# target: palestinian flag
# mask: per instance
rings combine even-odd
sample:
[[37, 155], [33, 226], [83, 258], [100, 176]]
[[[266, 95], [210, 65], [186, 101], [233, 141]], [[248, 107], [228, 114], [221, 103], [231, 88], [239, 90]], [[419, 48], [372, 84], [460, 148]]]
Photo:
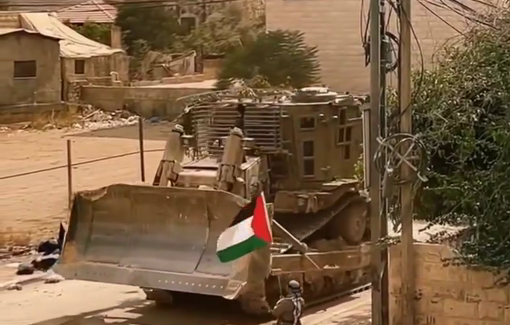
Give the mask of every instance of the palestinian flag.
[[256, 197], [237, 214], [234, 221], [219, 237], [217, 244], [217, 254], [220, 261], [224, 263], [232, 261], [250, 253], [255, 250], [270, 244], [272, 240], [271, 228], [265, 198], [263, 193]]

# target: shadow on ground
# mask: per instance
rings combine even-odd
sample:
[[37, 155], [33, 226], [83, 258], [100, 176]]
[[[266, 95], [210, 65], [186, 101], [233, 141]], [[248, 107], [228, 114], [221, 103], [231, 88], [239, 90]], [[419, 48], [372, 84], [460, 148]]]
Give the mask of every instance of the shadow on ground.
[[356, 315], [352, 315], [342, 318], [342, 320], [336, 320], [328, 321], [327, 324], [330, 325], [370, 325], [372, 324], [371, 320], [371, 316], [368, 312], [363, 314]]
[[255, 320], [246, 315], [242, 314], [236, 303], [219, 298], [207, 297], [205, 299], [202, 297], [195, 301], [186, 301], [175, 306], [166, 308], [160, 307], [156, 307], [153, 303], [145, 301], [128, 302], [115, 307], [71, 316], [65, 316], [37, 323], [32, 325], [103, 325], [108, 324], [131, 325], [225, 325], [229, 324], [250, 325], [261, 324], [260, 320]]
[[[267, 318], [257, 318], [243, 314], [239, 307], [235, 302], [213, 297], [202, 297], [198, 299], [188, 300], [173, 307], [164, 308], [155, 306], [152, 302], [138, 300], [124, 303], [118, 306], [77, 315], [65, 316], [37, 323], [32, 325], [104, 325], [108, 324], [129, 325], [262, 325], [277, 324], [274, 320]], [[370, 315], [354, 316], [344, 319], [340, 322], [328, 322], [328, 324], [347, 325], [370, 325]], [[304, 325], [307, 325], [306, 315], [317, 313], [340, 303], [344, 303], [355, 298], [348, 298], [329, 303], [319, 307], [311, 308], [305, 312]]]
[[[130, 139], [139, 140], [139, 129], [138, 125], [130, 125], [128, 126], [123, 126], [105, 129], [89, 130], [73, 134], [72, 137], [81, 137], [110, 138]], [[172, 127], [170, 122], [163, 121], [163, 122], [152, 124], [148, 123], [144, 124], [144, 140], [162, 141], [166, 141]]]

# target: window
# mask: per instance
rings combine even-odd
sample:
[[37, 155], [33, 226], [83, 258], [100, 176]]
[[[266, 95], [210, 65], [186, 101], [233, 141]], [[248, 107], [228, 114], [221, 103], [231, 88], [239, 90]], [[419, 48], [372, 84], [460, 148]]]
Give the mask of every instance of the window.
[[74, 60], [74, 73], [77, 74], [81, 75], [85, 74], [85, 60]]
[[185, 33], [189, 33], [195, 29], [197, 24], [197, 21], [196, 17], [192, 16], [189, 16], [185, 17], [181, 17], [180, 20], [180, 24], [182, 28]]
[[315, 127], [315, 118], [313, 117], [302, 117], [300, 120], [300, 129], [314, 129]]
[[347, 115], [347, 109], [345, 108], [340, 108], [339, 111], [338, 126], [337, 145], [341, 145], [352, 142], [352, 123], [349, 123]]
[[347, 116], [347, 110], [342, 108], [341, 110], [340, 108], [339, 117], [339, 124], [341, 125], [345, 125], [347, 121], [346, 114]]
[[303, 144], [303, 157], [308, 158], [313, 158], [314, 156], [314, 142], [312, 141], [304, 141]]
[[303, 171], [304, 176], [314, 176], [315, 172], [314, 157], [314, 141], [307, 140], [309, 141], [303, 141]]
[[352, 127], [350, 126], [346, 127], [339, 127], [338, 132], [338, 144], [342, 144], [346, 142], [351, 142], [352, 138]]
[[312, 159], [308, 160], [304, 160], [304, 176], [314, 176], [314, 160]]
[[344, 158], [345, 160], [349, 160], [350, 158], [350, 145], [345, 145], [343, 146], [344, 150]]
[[353, 122], [348, 120], [347, 108], [340, 108], [339, 113], [338, 124], [337, 145], [340, 146], [342, 151], [339, 153], [342, 154], [343, 152], [343, 160], [351, 160], [351, 154], [350, 150], [353, 139], [352, 140], [353, 134]]
[[37, 74], [37, 65], [35, 60], [31, 60], [33, 61], [14, 61], [14, 78], [35, 78]]

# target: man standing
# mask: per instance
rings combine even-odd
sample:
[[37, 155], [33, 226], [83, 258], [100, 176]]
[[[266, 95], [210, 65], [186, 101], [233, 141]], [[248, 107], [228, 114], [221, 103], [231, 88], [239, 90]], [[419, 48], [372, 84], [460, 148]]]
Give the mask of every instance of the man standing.
[[273, 316], [277, 317], [277, 325], [301, 325], [301, 318], [303, 311], [305, 303], [304, 299], [301, 297], [302, 293], [301, 286], [299, 282], [295, 280], [291, 280], [288, 284], [288, 288], [289, 294], [288, 296], [279, 300], [276, 304], [272, 311]]

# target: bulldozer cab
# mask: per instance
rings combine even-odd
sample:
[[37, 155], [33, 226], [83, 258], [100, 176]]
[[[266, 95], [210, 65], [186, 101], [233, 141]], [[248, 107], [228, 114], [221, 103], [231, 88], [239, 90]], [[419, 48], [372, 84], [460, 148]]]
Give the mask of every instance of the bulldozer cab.
[[354, 164], [359, 159], [361, 147], [361, 113], [359, 108], [361, 103], [352, 96], [348, 95], [338, 95], [323, 88], [309, 88], [300, 91], [294, 95], [293, 101], [284, 105], [284, 117], [282, 122], [284, 138], [288, 143], [293, 144], [289, 158], [290, 164], [295, 166], [295, 173], [283, 181], [289, 183], [282, 186], [286, 188], [306, 188], [338, 178], [350, 178], [354, 173]]

